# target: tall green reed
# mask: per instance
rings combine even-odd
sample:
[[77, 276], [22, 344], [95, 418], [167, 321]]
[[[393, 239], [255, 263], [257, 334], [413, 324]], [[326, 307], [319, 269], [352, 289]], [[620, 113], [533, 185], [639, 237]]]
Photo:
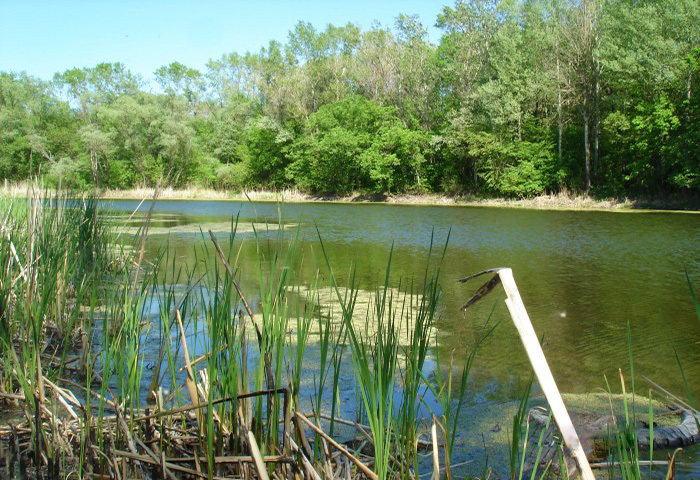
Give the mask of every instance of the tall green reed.
[[[528, 407], [534, 379], [534, 374], [532, 374], [525, 385], [521, 392], [516, 395], [519, 398], [517, 411], [513, 417], [511, 436], [509, 440], [509, 449], [510, 453], [509, 457], [510, 477], [513, 480], [521, 475], [524, 469], [523, 463], [526, 453], [526, 449], [529, 432], [529, 425], [527, 418]], [[520, 390], [520, 382], [518, 382], [518, 390]], [[521, 451], [521, 444], [525, 445]]]
[[[407, 331], [408, 341], [401, 349], [404, 359], [404, 367], [401, 373], [403, 386], [400, 405], [396, 416], [397, 426], [397, 443], [404, 461], [400, 463], [403, 477], [409, 476], [411, 466], [414, 472], [418, 472], [418, 460], [415, 447], [418, 436], [418, 416], [421, 382], [425, 380], [423, 373], [425, 363], [430, 347], [430, 341], [433, 336], [433, 325], [436, 315], [440, 293], [438, 285], [440, 267], [444, 258], [449, 240], [449, 231], [441, 257], [435, 274], [431, 276], [430, 271], [430, 261], [426, 262], [423, 278], [421, 295], [409, 295], [409, 305], [406, 312], [404, 329]], [[431, 259], [433, 248], [434, 230], [431, 237], [427, 258]], [[408, 291], [415, 291], [412, 284]]]
[[[299, 227], [295, 229], [290, 238], [286, 238], [284, 228], [280, 220], [274, 240], [263, 239], [260, 232], [254, 231], [256, 244], [258, 289], [259, 293], [259, 306], [261, 313], [259, 346], [260, 350], [260, 359], [255, 380], [256, 389], [262, 390], [264, 383], [272, 390], [283, 377], [285, 362], [287, 331], [292, 310], [288, 296], [294, 285], [301, 283], [299, 278], [301, 259], [300, 245], [301, 240]], [[262, 397], [257, 400], [257, 422], [261, 428], [265, 422], [264, 436], [266, 449], [271, 450], [279, 441], [279, 429], [280, 395], [276, 393], [268, 397], [265, 420], [263, 421]], [[263, 436], [262, 428], [258, 431]]]
[[[492, 309], [482, 331], [478, 333], [477, 338], [472, 347], [465, 347], [464, 363], [459, 380], [455, 403], [455, 395], [453, 391], [455, 385], [454, 374], [454, 352], [451, 352], [448, 363], [443, 363], [437, 342], [433, 350], [436, 366], [433, 382], [421, 372], [420, 377], [439, 404], [442, 412], [440, 416], [442, 420], [441, 427], [444, 432], [445, 439], [444, 446], [444, 457], [447, 471], [452, 462], [452, 458], [461, 412], [466, 400], [469, 376], [481, 345], [493, 334], [499, 323], [491, 324], [492, 317], [494, 309]], [[443, 367], [447, 368], [447, 373], [443, 374]]]
[[330, 277], [331, 286], [335, 291], [342, 310], [342, 318], [347, 330], [354, 368], [362, 399], [374, 442], [374, 453], [375, 471], [380, 480], [387, 479], [390, 467], [389, 461], [392, 449], [394, 393], [396, 366], [399, 348], [396, 332], [396, 313], [393, 307], [393, 295], [388, 288], [391, 257], [390, 252], [383, 289], [377, 289], [373, 309], [369, 306], [366, 315], [367, 324], [372, 320], [376, 325], [376, 333], [372, 338], [362, 337], [362, 332], [358, 331], [353, 321], [354, 310], [358, 292], [356, 287], [354, 272], [343, 296], [334, 275], [322, 241], [320, 240]]
[[[94, 297], [106, 271], [113, 265], [113, 255], [108, 247], [111, 237], [109, 227], [96, 215], [97, 201], [93, 198], [79, 198], [63, 193], [51, 193], [34, 184], [28, 189], [26, 198], [5, 198], [0, 201], [2, 222], [0, 229], [0, 351], [7, 367], [0, 374], [0, 381], [10, 392], [18, 384], [25, 399], [25, 414], [31, 426], [37, 459], [45, 457], [50, 475], [54, 475], [62, 459], [55, 456], [54, 446], [56, 442], [55, 413], [47, 409], [49, 393], [45, 384], [61, 375], [66, 353], [89, 343], [90, 314], [86, 316], [81, 309], [84, 303]], [[46, 430], [41, 426], [45, 417], [53, 428]]]

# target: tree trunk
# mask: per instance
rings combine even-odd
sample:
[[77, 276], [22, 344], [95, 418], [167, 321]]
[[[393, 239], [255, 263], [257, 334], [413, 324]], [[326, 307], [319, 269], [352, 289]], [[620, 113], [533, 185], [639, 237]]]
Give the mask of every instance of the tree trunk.
[[97, 156], [97, 152], [93, 150], [92, 149], [90, 153], [91, 161], [94, 187], [97, 188], [98, 184], [98, 173]]
[[691, 100], [693, 96], [692, 85], [693, 76], [692, 74], [692, 70], [691, 69], [688, 76], [687, 89], [687, 100]]
[[559, 163], [561, 164], [562, 158], [562, 148], [563, 126], [562, 110], [561, 99], [561, 91], [558, 96], [559, 96], [557, 109], [558, 121], [558, 131], [557, 150]]
[[584, 131], [584, 141], [585, 163], [585, 189], [586, 191], [590, 190], [591, 184], [591, 154], [589, 133], [590, 115], [588, 110], [588, 106], [586, 101], [584, 101], [583, 111]]
[[600, 139], [600, 87], [598, 71], [596, 70], [594, 93], [594, 121], [593, 156], [594, 154], [593, 163], [593, 177], [597, 182], [600, 169], [599, 164], [599, 159], [600, 155], [599, 151]]
[[562, 92], [561, 85], [560, 68], [559, 45], [557, 40], [556, 76], [557, 74], [557, 118], [558, 128], [557, 151], [559, 164], [561, 164], [562, 158], [562, 145], [563, 129], [562, 106]]
[[584, 133], [584, 156], [585, 178], [585, 190], [588, 191], [591, 186], [591, 156], [590, 133], [590, 109], [589, 84], [586, 70], [581, 75], [581, 82], [583, 98], [582, 99], [582, 110]]

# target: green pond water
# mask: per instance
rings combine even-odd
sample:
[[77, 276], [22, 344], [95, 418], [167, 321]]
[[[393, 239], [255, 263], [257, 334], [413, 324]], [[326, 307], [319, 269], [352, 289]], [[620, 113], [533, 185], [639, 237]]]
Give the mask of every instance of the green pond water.
[[[241, 228], [234, 245], [240, 252], [242, 287], [255, 305], [256, 251], [251, 222], [263, 233], [267, 222], [273, 232], [281, 215], [289, 233], [298, 225], [306, 245], [305, 277], [311, 281], [315, 271], [313, 257], [321, 252], [317, 228], [337, 276], [342, 279], [354, 264], [363, 287], [370, 289], [382, 280], [393, 243], [392, 282], [422, 281], [431, 239], [440, 251], [450, 235], [440, 277], [442, 293], [437, 330], [438, 347], [443, 355], [455, 351], [455, 363], [460, 364], [465, 347], [474, 343], [490, 312], [501, 322], [495, 334], [482, 346], [473, 371], [471, 400], [474, 414], [482, 416], [489, 406], [513, 400], [519, 381], [525, 381], [532, 370], [505, 306], [503, 288], [499, 288], [465, 313], [459, 309], [487, 277], [461, 285], [456, 279], [491, 267], [511, 267], [537, 334], [543, 338], [543, 348], [560, 389], [568, 393], [585, 393], [605, 390], [605, 375], [619, 391], [619, 367], [629, 376], [627, 324], [631, 326], [638, 391], [647, 391], [641, 375], [647, 376], [672, 391], [684, 395], [683, 383], [674, 352], [681, 358], [691, 390], [700, 398], [700, 322], [694, 310], [685, 272], [700, 292], [700, 215], [690, 213], [547, 211], [499, 208], [311, 203], [288, 204], [190, 201], [159, 201], [154, 208], [153, 229], [147, 243], [147, 256], [154, 257], [160, 249], [169, 248], [180, 263], [194, 265], [196, 246], [207, 242], [198, 230], [211, 228], [223, 240], [227, 239], [231, 219], [238, 217]], [[138, 201], [110, 201], [104, 205], [118, 212], [115, 220], [122, 226]], [[690, 475], [700, 474], [697, 450], [689, 452]], [[126, 226], [138, 227], [142, 213], [138, 213]], [[494, 424], [490, 419], [484, 419], [481, 432]], [[261, 234], [263, 238], [276, 239], [277, 233]], [[132, 230], [126, 229], [123, 237], [128, 243]], [[139, 212], [147, 211], [149, 202], [143, 202]]]

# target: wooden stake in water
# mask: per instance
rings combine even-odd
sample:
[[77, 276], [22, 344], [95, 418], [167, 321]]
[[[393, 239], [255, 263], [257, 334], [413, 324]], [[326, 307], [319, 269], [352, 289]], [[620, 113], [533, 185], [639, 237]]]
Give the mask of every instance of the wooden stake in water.
[[[502, 283], [507, 296], [505, 302], [519, 334], [539, 383], [550, 406], [553, 415], [566, 444], [572, 453], [577, 463], [583, 480], [596, 480], [585, 453], [547, 362], [537, 336], [521, 298], [510, 268], [499, 268], [485, 271], [459, 280], [463, 282], [485, 273], [496, 273]], [[494, 278], [481, 288], [467, 303], [465, 307], [469, 306], [488, 293], [497, 285]]]

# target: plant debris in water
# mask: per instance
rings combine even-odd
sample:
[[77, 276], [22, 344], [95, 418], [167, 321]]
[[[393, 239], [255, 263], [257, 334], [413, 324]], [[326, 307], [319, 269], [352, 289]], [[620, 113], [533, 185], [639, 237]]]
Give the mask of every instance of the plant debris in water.
[[[99, 212], [95, 199], [50, 194], [32, 186], [26, 199], [3, 199], [0, 244], [0, 401], [11, 414], [0, 419], [0, 475], [7, 478], [188, 479], [259, 478], [418, 479], [426, 475], [447, 476], [482, 470], [484, 478], [491, 476], [487, 447], [507, 444], [510, 418], [526, 433], [511, 445], [511, 463], [535, 475], [537, 467], [543, 446], [541, 429], [529, 429], [529, 416], [518, 416], [528, 397], [515, 406], [484, 405], [482, 409], [467, 408], [469, 373], [480, 344], [496, 329], [488, 322], [475, 344], [456, 354], [468, 359], [461, 369], [454, 366], [454, 355], [433, 355], [435, 319], [438, 313], [440, 264], [430, 264], [406, 285], [389, 286], [390, 261], [384, 282], [371, 292], [358, 288], [352, 272], [343, 287], [338, 286], [328, 256], [314, 279], [300, 278], [304, 260], [299, 233], [278, 231], [279, 242], [265, 242], [258, 233], [276, 231], [266, 224], [234, 225], [236, 233], [252, 233], [257, 241], [257, 290], [252, 308], [238, 285], [241, 272], [236, 258], [239, 242], [227, 223], [152, 228], [150, 211], [140, 227], [113, 227], [121, 223]], [[144, 259], [145, 238], [158, 233], [198, 233], [209, 229], [212, 241], [196, 253], [203, 272], [177, 263], [166, 249], [147, 263]], [[567, 398], [567, 402], [596, 410], [607, 398]], [[132, 247], [114, 243], [120, 233], [139, 234]], [[470, 428], [482, 432], [480, 447], [464, 438]], [[650, 416], [663, 415], [663, 405], [652, 403]], [[227, 242], [213, 233], [230, 233]], [[155, 343], [157, 355], [147, 349]]]

